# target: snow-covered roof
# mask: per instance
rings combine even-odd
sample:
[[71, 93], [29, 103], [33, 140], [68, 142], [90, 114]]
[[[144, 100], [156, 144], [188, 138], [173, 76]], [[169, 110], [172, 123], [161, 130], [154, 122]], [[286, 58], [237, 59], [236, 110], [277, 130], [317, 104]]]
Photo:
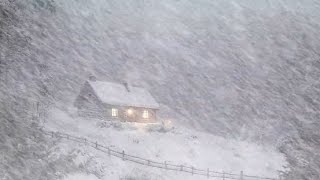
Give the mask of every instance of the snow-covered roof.
[[128, 84], [129, 92], [127, 89], [125, 85], [123, 84], [114, 83], [110, 82], [94, 81], [88, 81], [90, 85], [103, 103], [114, 105], [125, 106], [141, 107], [157, 109], [159, 108], [159, 105], [149, 92], [143, 88], [130, 86]]

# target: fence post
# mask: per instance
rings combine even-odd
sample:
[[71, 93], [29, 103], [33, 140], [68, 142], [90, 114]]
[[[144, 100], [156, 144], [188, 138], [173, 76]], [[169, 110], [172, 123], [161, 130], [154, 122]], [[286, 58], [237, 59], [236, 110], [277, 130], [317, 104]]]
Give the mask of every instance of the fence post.
[[165, 169], [167, 169], [167, 162], [165, 160], [164, 165], [165, 163]]
[[223, 172], [223, 180], [225, 180], [225, 172]]
[[150, 167], [150, 160], [148, 160], [148, 164]]
[[98, 148], [98, 142], [96, 140], [95, 146], [96, 144], [96, 148]]
[[180, 166], [180, 171], [183, 171], [183, 165]]
[[243, 180], [243, 171], [241, 171], [240, 174], [240, 180]]
[[193, 166], [191, 167], [192, 175], [194, 174], [194, 167]]
[[209, 178], [209, 172], [210, 172], [208, 167], [207, 170], [207, 178]]
[[125, 159], [125, 154], [124, 149], [122, 152], [122, 157], [124, 161]]
[[108, 146], [108, 155], [111, 156], [110, 148]]

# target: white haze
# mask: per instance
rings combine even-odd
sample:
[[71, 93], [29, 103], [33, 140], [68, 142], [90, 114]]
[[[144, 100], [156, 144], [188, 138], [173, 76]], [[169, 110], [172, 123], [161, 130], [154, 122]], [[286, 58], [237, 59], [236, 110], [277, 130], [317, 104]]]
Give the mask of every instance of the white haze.
[[[48, 105], [61, 104], [66, 107], [70, 107], [85, 80], [92, 74], [100, 80], [120, 82], [124, 81], [147, 88], [161, 105], [161, 117], [173, 119], [177, 124], [224, 137], [252, 141], [259, 144], [272, 144], [287, 156], [292, 172], [288, 175], [288, 179], [320, 179], [319, 149], [320, 87], [320, 22], [319, 3], [315, 0], [296, 1], [290, 0], [241, 1], [181, 0], [107, 0], [35, 0], [17, 1], [1, 0], [0, 5], [0, 99], [1, 127], [0, 131], [1, 153], [0, 169], [9, 172], [8, 176], [12, 179], [35, 179], [45, 177], [53, 179], [58, 176], [55, 172], [71, 172], [77, 169], [72, 163], [67, 163], [69, 156], [53, 159], [47, 158], [53, 165], [35, 160], [51, 152], [50, 147], [55, 143], [43, 138], [30, 140], [31, 131], [14, 124], [13, 120], [29, 125], [32, 121], [32, 115], [36, 114], [35, 104], [39, 101], [43, 119]], [[19, 150], [18, 144], [24, 148]]]

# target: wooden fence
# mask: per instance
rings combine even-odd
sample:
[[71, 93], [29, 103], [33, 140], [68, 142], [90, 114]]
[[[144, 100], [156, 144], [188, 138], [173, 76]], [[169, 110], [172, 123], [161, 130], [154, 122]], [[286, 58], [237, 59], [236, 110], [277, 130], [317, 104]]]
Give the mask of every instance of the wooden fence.
[[108, 146], [101, 144], [96, 141], [92, 141], [85, 138], [73, 136], [71, 135], [59, 132], [48, 131], [41, 129], [44, 134], [52, 138], [61, 138], [80, 143], [83, 143], [92, 147], [109, 155], [109, 156], [113, 156], [121, 159], [124, 161], [128, 161], [147, 166], [162, 169], [187, 173], [191, 175], [195, 175], [206, 176], [208, 179], [213, 177], [217, 179], [226, 180], [230, 179], [241, 180], [281, 180], [281, 177], [277, 178], [272, 178], [256, 176], [245, 175], [242, 170], [239, 174], [237, 174], [222, 172], [213, 171], [209, 169], [199, 169], [193, 166], [180, 165], [172, 164], [166, 161], [162, 162], [158, 162], [148, 159], [143, 158], [136, 156], [131, 155], [124, 151], [118, 151]]

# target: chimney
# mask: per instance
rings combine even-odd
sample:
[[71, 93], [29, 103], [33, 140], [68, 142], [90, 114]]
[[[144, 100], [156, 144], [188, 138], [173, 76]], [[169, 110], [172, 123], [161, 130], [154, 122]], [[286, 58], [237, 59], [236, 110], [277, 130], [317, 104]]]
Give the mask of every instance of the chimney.
[[130, 92], [129, 86], [127, 82], [124, 82], [123, 84], [128, 92]]

